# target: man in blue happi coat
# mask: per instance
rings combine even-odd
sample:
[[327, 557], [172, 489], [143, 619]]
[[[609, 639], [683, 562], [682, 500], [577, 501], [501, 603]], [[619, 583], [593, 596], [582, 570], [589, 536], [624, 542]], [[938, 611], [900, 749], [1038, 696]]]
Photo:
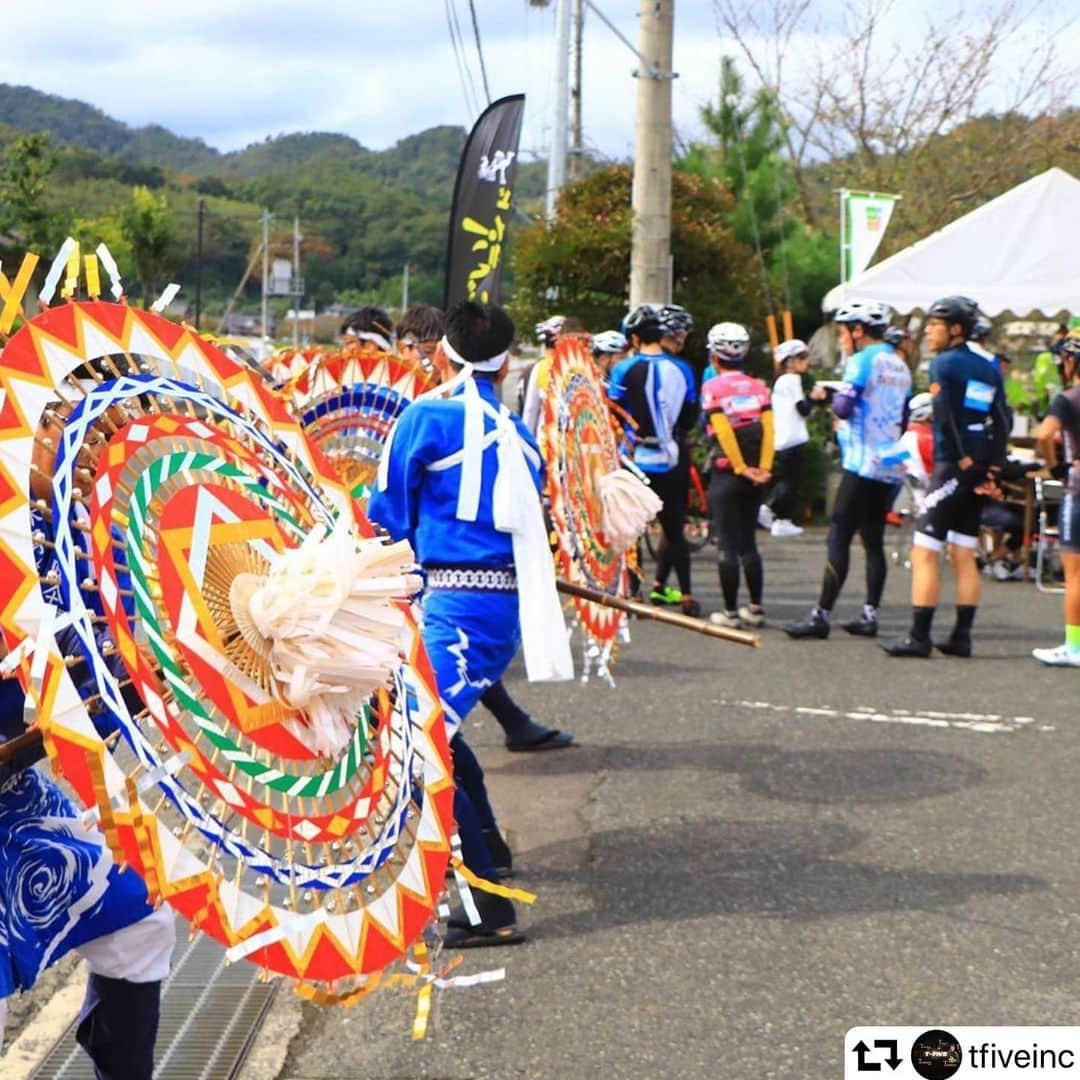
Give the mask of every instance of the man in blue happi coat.
[[[537, 447], [524, 424], [499, 401], [498, 389], [507, 371], [514, 324], [500, 307], [466, 301], [448, 310], [442, 347], [458, 375], [443, 387], [444, 397], [418, 399], [404, 410], [383, 453], [377, 485], [369, 504], [369, 516], [395, 539], [408, 539], [427, 580], [423, 608], [423, 639], [436, 675], [454, 755], [456, 815], [465, 863], [481, 878], [494, 880], [509, 867], [509, 854], [498, 832], [478, 762], [462, 736], [461, 725], [484, 691], [497, 682], [522, 644], [529, 679], [544, 680], [572, 678], [572, 661], [558, 597], [540, 500], [543, 466]], [[456, 915], [451, 918], [448, 944], [457, 947], [511, 943], [522, 940], [511, 900], [488, 894], [478, 895], [479, 927]]]

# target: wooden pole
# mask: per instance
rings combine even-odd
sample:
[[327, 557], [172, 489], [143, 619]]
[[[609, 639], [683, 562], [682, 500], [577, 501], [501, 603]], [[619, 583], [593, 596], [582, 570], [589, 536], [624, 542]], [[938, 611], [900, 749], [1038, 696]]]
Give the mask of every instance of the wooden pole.
[[759, 648], [761, 641], [760, 635], [752, 632], [730, 629], [714, 625], [707, 620], [669, 611], [633, 600], [610, 596], [602, 592], [557, 578], [556, 583], [559, 592], [618, 610], [636, 617], [660, 622], [738, 644]]
[[644, 60], [637, 73], [638, 80], [632, 203], [633, 214], [630, 295], [630, 308], [646, 302], [670, 303], [671, 209], [673, 137], [672, 124], [672, 80], [674, 0], [639, 0], [639, 54]]

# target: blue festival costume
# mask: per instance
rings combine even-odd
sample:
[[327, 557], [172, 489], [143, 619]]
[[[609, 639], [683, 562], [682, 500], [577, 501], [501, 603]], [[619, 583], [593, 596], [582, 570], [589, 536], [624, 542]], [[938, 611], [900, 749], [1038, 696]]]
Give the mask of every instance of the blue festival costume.
[[[14, 765], [0, 769], [0, 1031], [2, 1035], [3, 998], [30, 988], [45, 969], [76, 948], [88, 962], [91, 972], [76, 1038], [94, 1061], [97, 1078], [150, 1079], [158, 1021], [160, 981], [166, 976], [175, 936], [173, 913], [164, 907], [154, 911], [142, 880], [132, 871], [121, 872], [99, 832], [83, 824], [75, 805], [53, 780], [37, 768]], [[16, 679], [0, 680], [0, 742], [6, 742], [26, 731], [25, 697]], [[69, 669], [84, 698], [95, 692], [84, 664]], [[73, 630], [60, 632], [57, 643], [66, 656], [77, 656], [81, 650]], [[34, 546], [41, 576], [55, 569], [51, 548]], [[42, 585], [44, 599], [61, 610], [65, 607], [59, 583]], [[116, 730], [116, 719], [104, 712], [94, 719], [100, 735]], [[31, 516], [35, 537], [48, 538], [48, 523], [36, 512]]]
[[[455, 808], [465, 861], [480, 877], [494, 878], [495, 868], [483, 834], [495, 826], [479, 765], [460, 733], [461, 724], [484, 692], [499, 680], [521, 644], [522, 608], [537, 601], [532, 584], [522, 581], [526, 592], [519, 598], [515, 550], [520, 541], [523, 510], [536, 516], [544, 565], [529, 570], [552, 570], [539, 504], [543, 467], [537, 447], [522, 421], [500, 403], [492, 381], [468, 376], [450, 397], [417, 399], [403, 413], [384, 452], [378, 485], [369, 502], [368, 515], [396, 540], [408, 539], [428, 580], [423, 603], [423, 638], [442, 698], [455, 761]], [[558, 600], [551, 588], [559, 639], [538, 650], [534, 633], [524, 641], [529, 678], [565, 678], [573, 675]], [[538, 618], [524, 622], [544, 622], [553, 609], [547, 604]]]

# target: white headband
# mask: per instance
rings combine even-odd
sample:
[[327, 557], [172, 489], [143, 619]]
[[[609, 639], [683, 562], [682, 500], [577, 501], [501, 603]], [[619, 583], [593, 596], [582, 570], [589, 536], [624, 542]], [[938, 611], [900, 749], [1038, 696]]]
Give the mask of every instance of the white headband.
[[509, 350], [505, 350], [493, 357], [486, 360], [474, 362], [466, 360], [449, 342], [445, 334], [440, 341], [440, 347], [451, 361], [460, 366], [470, 365], [474, 370], [485, 372], [498, 371], [506, 360]]
[[393, 347], [390, 342], [382, 335], [376, 332], [364, 331], [358, 331], [350, 328], [345, 331], [345, 335], [354, 337], [360, 340], [369, 342], [374, 344], [381, 349], [388, 352], [393, 352]]

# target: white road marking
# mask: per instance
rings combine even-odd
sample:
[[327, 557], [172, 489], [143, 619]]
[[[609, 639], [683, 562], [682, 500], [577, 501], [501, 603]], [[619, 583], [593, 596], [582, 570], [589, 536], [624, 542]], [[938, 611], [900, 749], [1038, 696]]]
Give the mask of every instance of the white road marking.
[[[859, 706], [852, 710], [816, 707], [779, 705], [764, 701], [732, 700], [714, 702], [720, 705], [808, 717], [839, 718], [860, 721], [965, 730], [986, 734], [1015, 732], [1035, 723], [1035, 717], [975, 713], [930, 711], [914, 712], [904, 709], [881, 710], [868, 706]], [[1034, 729], [1043, 732], [1054, 731], [1053, 726], [1039, 725]]]

